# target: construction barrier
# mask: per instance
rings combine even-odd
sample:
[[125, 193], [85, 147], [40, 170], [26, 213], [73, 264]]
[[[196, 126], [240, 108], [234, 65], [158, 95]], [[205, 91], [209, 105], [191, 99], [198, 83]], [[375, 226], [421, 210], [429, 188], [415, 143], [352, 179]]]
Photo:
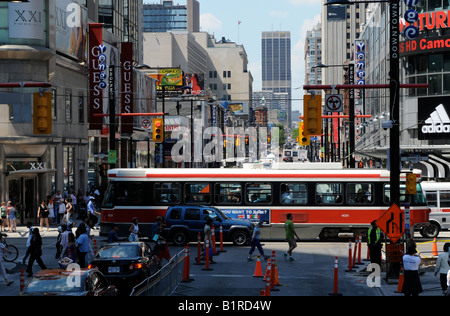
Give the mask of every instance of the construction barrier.
[[215, 233], [215, 229], [214, 225], [212, 225], [211, 234], [212, 243], [213, 251], [213, 255], [216, 255], [217, 254], [216, 249], [216, 244]]
[[328, 295], [335, 296], [342, 296], [342, 294], [340, 293], [338, 293], [338, 257], [335, 257], [334, 274], [334, 288], [333, 293], [331, 293]]
[[220, 252], [226, 252], [226, 250], [224, 250], [223, 245], [223, 228], [221, 224], [220, 226]]
[[196, 262], [193, 264], [197, 265], [201, 265], [201, 234], [199, 231], [197, 240], [198, 242], [197, 253], [197, 257], [195, 259]]
[[210, 254], [209, 247], [210, 241], [209, 243], [209, 238], [210, 237], [206, 236], [205, 243], [205, 268], [201, 269], [204, 271], [209, 271], [213, 270], [213, 269], [209, 267], [210, 261]]
[[171, 296], [177, 289], [183, 279], [183, 275], [185, 256], [185, 251], [184, 249], [170, 259], [169, 262], [154, 274], [133, 288], [132, 292], [129, 296]]
[[353, 265], [352, 264], [352, 243], [350, 239], [349, 242], [349, 257], [348, 266], [348, 270], [345, 270], [345, 272], [355, 272], [355, 270], [352, 270]]
[[22, 292], [24, 290], [25, 286], [25, 273], [24, 269], [21, 269], [20, 272], [20, 292]]
[[403, 286], [404, 282], [404, 275], [403, 268], [400, 268], [400, 272], [399, 276], [398, 285], [397, 289], [395, 293], [402, 293]]
[[358, 242], [358, 259], [356, 265], [363, 265], [363, 263], [361, 261], [361, 253], [362, 249], [361, 251], [362, 245], [362, 235], [359, 235]]
[[190, 250], [189, 245], [186, 245], [185, 248], [184, 267], [183, 278], [182, 282], [184, 283], [188, 283], [194, 280], [190, 278]]

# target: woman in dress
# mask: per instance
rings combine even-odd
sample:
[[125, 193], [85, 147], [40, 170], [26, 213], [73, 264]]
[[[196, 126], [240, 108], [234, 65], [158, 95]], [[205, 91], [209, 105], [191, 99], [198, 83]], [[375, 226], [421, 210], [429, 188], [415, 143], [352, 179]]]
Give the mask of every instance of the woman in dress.
[[49, 211], [46, 204], [44, 200], [42, 200], [38, 208], [38, 212], [37, 213], [38, 217], [40, 220], [40, 225], [41, 231], [43, 228], [43, 222], [45, 221], [47, 229], [48, 232], [49, 230], [49, 222], [48, 218], [49, 214]]

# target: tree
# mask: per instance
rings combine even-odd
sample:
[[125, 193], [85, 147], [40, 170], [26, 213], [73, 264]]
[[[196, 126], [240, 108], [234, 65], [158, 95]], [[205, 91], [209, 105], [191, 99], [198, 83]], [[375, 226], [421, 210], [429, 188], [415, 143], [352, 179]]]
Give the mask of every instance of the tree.
[[277, 126], [279, 130], [279, 142], [280, 148], [284, 148], [284, 146], [286, 142], [286, 138], [285, 129], [283, 125], [279, 124]]

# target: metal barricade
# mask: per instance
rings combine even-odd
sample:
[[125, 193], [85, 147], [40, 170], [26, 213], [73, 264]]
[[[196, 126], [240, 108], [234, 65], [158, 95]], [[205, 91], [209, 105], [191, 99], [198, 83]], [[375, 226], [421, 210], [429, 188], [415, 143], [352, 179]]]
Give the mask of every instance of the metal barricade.
[[177, 287], [183, 278], [184, 258], [184, 249], [177, 254], [171, 258], [167, 264], [154, 274], [133, 288], [130, 296], [170, 296]]

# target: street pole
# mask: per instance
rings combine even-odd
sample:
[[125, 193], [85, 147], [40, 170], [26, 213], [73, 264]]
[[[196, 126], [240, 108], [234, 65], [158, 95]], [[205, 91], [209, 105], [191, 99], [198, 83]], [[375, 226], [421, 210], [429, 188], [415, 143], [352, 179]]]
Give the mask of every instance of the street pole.
[[[350, 88], [349, 93], [349, 145], [350, 149], [349, 158], [349, 168], [355, 168], [355, 157], [354, 155], [355, 151], [355, 137], [356, 139], [355, 130], [355, 90]], [[352, 86], [355, 82], [355, 71], [354, 64], [350, 62], [349, 67], [349, 82]]]
[[[115, 65], [111, 64], [109, 70], [109, 117], [110, 121], [109, 130], [109, 146], [110, 151], [116, 151], [116, 144], [115, 140], [116, 132], [116, 116], [115, 105], [116, 101], [115, 96]], [[116, 165], [115, 163], [110, 165], [110, 170], [115, 169]]]
[[399, 55], [399, 36], [400, 32], [399, 28], [400, 22], [400, 5], [399, 0], [390, 0], [390, 84], [390, 93], [391, 119], [394, 123], [390, 131], [390, 197], [391, 205], [395, 203], [400, 207], [400, 174], [401, 170], [400, 161], [400, 98], [399, 94], [400, 90]]

